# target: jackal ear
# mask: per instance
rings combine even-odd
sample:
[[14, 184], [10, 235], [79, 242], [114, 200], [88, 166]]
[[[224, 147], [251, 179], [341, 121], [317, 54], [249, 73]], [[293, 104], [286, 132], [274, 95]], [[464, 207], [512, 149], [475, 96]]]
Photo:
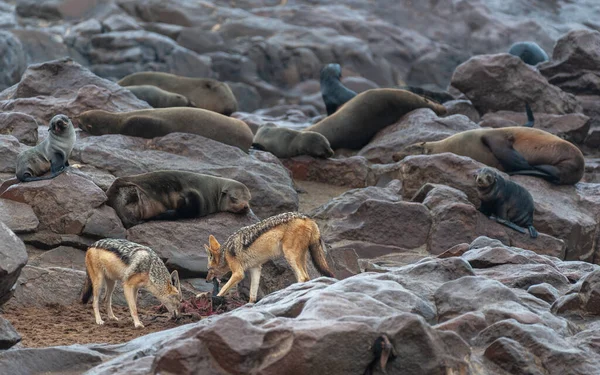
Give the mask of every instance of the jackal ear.
[[210, 250], [214, 251], [218, 250], [220, 248], [220, 244], [219, 243], [213, 235], [209, 235]]
[[208, 245], [204, 244], [204, 247], [208, 255], [211, 256], [212, 254], [210, 247]]
[[180, 295], [181, 293], [181, 288], [179, 276], [177, 270], [174, 270], [171, 274], [171, 280], [172, 284], [176, 287]]

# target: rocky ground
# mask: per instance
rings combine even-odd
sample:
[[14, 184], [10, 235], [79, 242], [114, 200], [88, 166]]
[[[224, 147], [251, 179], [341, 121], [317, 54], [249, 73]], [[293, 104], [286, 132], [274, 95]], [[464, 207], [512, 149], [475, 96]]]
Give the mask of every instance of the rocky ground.
[[[0, 374], [136, 374], [159, 373], [363, 374], [371, 366], [374, 374], [382, 373], [371, 345], [385, 334], [396, 351], [387, 365], [387, 373], [432, 374], [600, 374], [598, 289], [600, 256], [600, 36], [600, 5], [595, 1], [538, 0], [381, 1], [353, 0], [333, 5], [331, 1], [281, 0], [196, 1], [188, 0], [35, 1], [19, 0], [0, 2], [0, 243]], [[114, 82], [136, 71], [158, 70], [186, 76], [211, 77], [228, 82], [240, 104], [235, 114], [254, 130], [268, 122], [301, 130], [322, 118], [326, 111], [319, 92], [318, 69], [331, 61], [342, 64], [345, 84], [355, 91], [408, 84], [449, 91], [457, 99], [444, 103], [448, 113], [440, 118], [427, 108], [413, 111], [377, 134], [362, 150], [338, 150], [333, 159], [319, 160], [305, 156], [280, 161], [270, 153], [253, 150], [249, 153], [193, 134], [174, 133], [153, 140], [118, 135], [90, 136], [79, 130], [71, 164], [81, 164], [52, 180], [15, 185], [15, 156], [47, 137], [49, 119], [59, 112], [74, 118], [85, 110], [131, 111], [150, 107]], [[497, 224], [480, 213], [472, 174], [483, 164], [452, 154], [413, 156], [394, 163], [392, 153], [414, 142], [438, 140], [465, 130], [519, 125], [525, 122], [524, 102], [529, 102], [536, 116], [536, 126], [575, 144], [585, 153], [587, 173], [576, 186], [556, 186], [535, 177], [509, 177], [529, 190], [535, 201], [535, 226], [541, 235], [535, 240]], [[239, 228], [269, 216], [296, 209], [317, 219], [328, 248], [327, 259], [338, 279], [320, 278], [298, 285], [284, 260], [265, 265], [257, 304], [239, 307], [247, 297], [249, 283], [246, 279], [224, 306], [215, 307], [193, 296], [213, 288], [205, 282], [207, 258], [202, 248], [210, 233], [222, 240]], [[77, 303], [84, 276], [84, 249], [103, 237], [126, 238], [152, 247], [183, 279], [185, 314], [179, 321], [169, 320], [152, 296], [142, 291], [139, 302], [144, 330], [134, 330], [120, 287], [115, 293], [115, 310], [121, 321], [95, 326], [91, 306]], [[116, 177], [162, 169], [186, 170], [237, 179], [252, 191], [251, 212], [244, 215], [221, 213], [198, 219], [169, 222], [149, 222], [126, 229], [107, 202], [105, 191]], [[551, 61], [531, 68], [503, 51], [519, 40], [535, 40], [550, 54]]]

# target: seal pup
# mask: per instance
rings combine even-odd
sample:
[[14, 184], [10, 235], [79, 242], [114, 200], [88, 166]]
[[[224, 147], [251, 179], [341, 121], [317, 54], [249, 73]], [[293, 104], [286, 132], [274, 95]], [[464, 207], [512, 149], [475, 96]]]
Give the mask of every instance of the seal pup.
[[538, 233], [533, 225], [534, 203], [532, 195], [522, 186], [511, 181], [505, 179], [498, 173], [494, 169], [486, 167], [478, 170], [476, 181], [476, 185], [478, 196], [481, 201], [479, 211], [497, 222], [522, 233], [526, 233], [525, 228], [529, 230], [530, 237], [534, 238], [538, 237]]
[[237, 110], [238, 104], [236, 99], [228, 84], [213, 79], [205, 78], [197, 78], [185, 77], [167, 73], [146, 71], [148, 72], [142, 72], [134, 73], [123, 78], [116, 83], [122, 86], [149, 85], [158, 87], [163, 90], [174, 93], [180, 94], [185, 96], [198, 108], [204, 109], [219, 113], [228, 116]]
[[190, 172], [165, 170], [117, 178], [107, 190], [108, 204], [114, 209], [126, 228], [139, 224], [147, 220], [176, 220], [182, 218], [202, 217], [217, 212], [225, 212], [242, 213], [249, 210], [249, 203], [251, 196], [249, 189], [243, 184], [235, 180]]
[[342, 84], [341, 79], [342, 73], [340, 64], [335, 63], [328, 64], [323, 67], [320, 72], [320, 89], [322, 97], [326, 107], [327, 114], [328, 116], [337, 111], [337, 109], [357, 95], [357, 93], [349, 89]]
[[[75, 130], [72, 122], [66, 115], [58, 114], [52, 118], [49, 124], [49, 136], [37, 145], [20, 153], [17, 158], [16, 167], [16, 177], [21, 182], [26, 182], [51, 179], [62, 173], [69, 164], [68, 160], [70, 156], [76, 140]], [[45, 177], [39, 177], [50, 171], [52, 175]]]
[[199, 108], [178, 107], [176, 108], [163, 108], [114, 113], [101, 110], [92, 110], [84, 112], [77, 117], [80, 128], [93, 135], [118, 134], [148, 138], [161, 137], [170, 133], [179, 132], [196, 134], [226, 144], [237, 147], [247, 153], [252, 144], [253, 133], [244, 121]]
[[180, 94], [170, 92], [163, 90], [156, 86], [148, 85], [137, 85], [135, 86], [125, 86], [125, 88], [130, 91], [139, 99], [145, 101], [154, 108], [184, 107], [190, 106], [195, 107], [195, 105], [186, 97]]
[[368, 143], [378, 131], [398, 121], [402, 116], [418, 108], [428, 108], [433, 110], [436, 114], [441, 115], [446, 113], [446, 107], [406, 90], [390, 89], [370, 89], [359, 94], [330, 116], [307, 128], [305, 130], [319, 133], [325, 136], [328, 140], [332, 149], [346, 148], [351, 149], [360, 149]]
[[330, 146], [329, 141], [321, 134], [309, 131], [299, 131], [283, 127], [278, 127], [270, 123], [259, 128], [254, 138], [252, 146], [257, 149], [270, 152], [279, 158], [288, 158], [300, 155], [307, 155], [319, 158], [330, 158], [334, 153]]
[[550, 60], [547, 54], [537, 43], [530, 41], [523, 42], [518, 42], [513, 44], [510, 48], [508, 52], [510, 54], [518, 57], [524, 62], [529, 65], [536, 65], [539, 63], [544, 62]]
[[406, 147], [392, 156], [393, 160], [397, 162], [409, 155], [434, 154], [449, 152], [462, 156], [466, 156], [511, 175], [527, 175], [541, 177], [555, 184], [574, 185], [583, 177], [585, 162], [582, 152], [573, 144], [545, 131], [539, 129], [522, 127], [496, 128], [477, 129], [461, 132], [439, 141], [415, 143]]

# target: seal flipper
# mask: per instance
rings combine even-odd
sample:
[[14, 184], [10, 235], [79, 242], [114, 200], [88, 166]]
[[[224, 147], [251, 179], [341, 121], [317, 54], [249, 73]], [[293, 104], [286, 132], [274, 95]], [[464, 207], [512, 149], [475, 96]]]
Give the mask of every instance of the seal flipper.
[[530, 235], [531, 238], [536, 238], [538, 237], [538, 233], [536, 229], [532, 226], [528, 226], [528, 228]]
[[551, 166], [535, 166], [534, 169], [524, 170], [515, 171], [507, 172], [508, 175], [523, 175], [541, 177], [551, 182], [555, 182], [559, 181], [558, 176], [552, 174], [544, 171], [545, 167], [555, 168]]
[[527, 117], [528, 122], [522, 125], [525, 127], [533, 127], [535, 122], [535, 117], [534, 119], [533, 113], [528, 103], [526, 102], [525, 106]]
[[527, 230], [515, 224], [510, 221], [496, 217], [495, 216], [495, 221], [512, 229], [524, 234], [527, 233]]
[[513, 143], [512, 137], [508, 138], [502, 135], [495, 135], [486, 134], [481, 137], [482, 142], [487, 146], [506, 172], [521, 171], [532, 170], [534, 169], [522, 155], [512, 147]]

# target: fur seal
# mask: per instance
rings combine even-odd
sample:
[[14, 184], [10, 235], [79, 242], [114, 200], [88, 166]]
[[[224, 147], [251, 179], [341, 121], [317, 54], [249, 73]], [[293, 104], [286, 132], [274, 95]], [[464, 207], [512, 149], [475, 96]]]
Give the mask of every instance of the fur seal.
[[455, 100], [455, 98], [449, 93], [445, 91], [435, 90], [430, 90], [415, 86], [399, 86], [400, 89], [406, 90], [434, 101], [441, 104], [445, 102]]
[[125, 88], [130, 91], [139, 99], [145, 101], [154, 108], [184, 107], [193, 106], [191, 107], [196, 107], [187, 97], [180, 94], [170, 92], [163, 90], [156, 86], [148, 85], [137, 85], [135, 86], [125, 86]]
[[539, 235], [533, 225], [534, 203], [533, 198], [529, 192], [523, 187], [511, 181], [505, 179], [498, 173], [494, 169], [486, 167], [479, 170], [476, 179], [476, 185], [479, 199], [481, 200], [480, 212], [504, 225], [525, 234], [526, 232], [523, 226], [529, 230], [530, 237], [535, 238]]
[[114, 113], [101, 110], [92, 110], [84, 112], [77, 117], [80, 128], [93, 135], [118, 134], [148, 138], [160, 137], [175, 132], [180, 132], [196, 134], [239, 148], [247, 153], [252, 144], [253, 134], [247, 124], [240, 120], [209, 111], [197, 108], [177, 107], [179, 108], [166, 108], [139, 110], [127, 112]]
[[[62, 173], [69, 164], [68, 160], [71, 154], [76, 138], [74, 127], [70, 119], [66, 115], [60, 114], [53, 117], [49, 124], [49, 136], [37, 145], [20, 153], [17, 158], [16, 169], [16, 176], [19, 181], [26, 182], [51, 179]], [[50, 171], [51, 175], [47, 177], [39, 177]]]
[[405, 90], [391, 89], [370, 89], [359, 94], [332, 115], [305, 129], [322, 134], [329, 140], [331, 148], [335, 150], [340, 148], [359, 149], [365, 146], [378, 131], [396, 122], [407, 113], [418, 108], [430, 108], [439, 115], [443, 114], [447, 111], [443, 106], [411, 92]]
[[114, 209], [126, 228], [139, 224], [147, 220], [174, 220], [180, 218], [189, 218], [205, 216], [217, 212], [228, 212], [239, 213], [249, 211], [249, 203], [251, 196], [249, 189], [243, 184], [234, 180], [196, 173], [181, 171], [157, 171], [147, 173], [117, 178], [107, 190], [108, 204]]
[[320, 89], [322, 97], [326, 107], [327, 114], [328, 116], [337, 111], [337, 109], [357, 95], [357, 93], [344, 86], [340, 80], [342, 75], [341, 66], [335, 63], [328, 64], [323, 67], [320, 72]]
[[547, 54], [537, 43], [529, 41], [524, 42], [518, 42], [513, 44], [510, 48], [508, 52], [510, 54], [518, 57], [527, 64], [532, 65], [536, 65], [541, 62], [550, 60]]
[[522, 127], [507, 127], [497, 129], [487, 128], [470, 130], [458, 133], [440, 141], [415, 143], [406, 147], [393, 155], [393, 161], [398, 161], [409, 155], [434, 154], [449, 152], [459, 155], [468, 157], [512, 175], [528, 175], [540, 177], [557, 184], [575, 184], [583, 177], [585, 162], [582, 152], [573, 144], [545, 131], [539, 129]]
[[330, 146], [329, 141], [321, 134], [309, 131], [299, 131], [283, 127], [278, 127], [272, 124], [267, 124], [259, 129], [254, 137], [253, 144], [254, 148], [270, 152], [279, 158], [288, 158], [301, 155], [307, 155], [319, 158], [330, 158], [334, 153]]
[[117, 82], [120, 86], [152, 85], [169, 92], [176, 93], [186, 96], [196, 107], [227, 115], [237, 111], [238, 105], [236, 98], [230, 88], [227, 84], [213, 79], [184, 77], [162, 72], [139, 72], [126, 76]]

